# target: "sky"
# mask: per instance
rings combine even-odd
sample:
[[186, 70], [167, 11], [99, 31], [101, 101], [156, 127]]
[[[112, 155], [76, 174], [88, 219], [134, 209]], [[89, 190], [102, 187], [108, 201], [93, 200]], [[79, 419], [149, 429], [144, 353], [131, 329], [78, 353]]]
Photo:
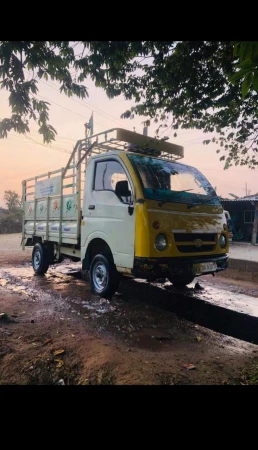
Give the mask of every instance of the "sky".
[[[143, 133], [143, 117], [136, 116], [133, 120], [120, 118], [121, 114], [134, 104], [130, 101], [123, 100], [123, 96], [110, 100], [102, 89], [96, 87], [93, 81], [89, 80], [85, 83], [88, 89], [89, 97], [83, 100], [76, 97], [69, 98], [59, 92], [58, 84], [52, 81], [40, 80], [38, 84], [39, 92], [39, 99], [47, 100], [51, 104], [49, 113], [51, 125], [57, 130], [56, 140], [50, 145], [43, 144], [42, 136], [37, 131], [37, 124], [31, 122], [30, 133], [25, 136], [13, 132], [9, 133], [7, 139], [0, 139], [0, 206], [5, 207], [4, 190], [14, 190], [21, 196], [21, 186], [22, 180], [65, 166], [72, 150], [77, 140], [84, 138], [84, 124], [89, 121], [92, 111], [94, 118], [94, 134], [110, 128], [119, 127], [140, 133]], [[199, 130], [177, 130], [178, 137], [174, 138], [172, 130], [168, 141], [184, 146], [184, 158], [179, 161], [193, 166], [199, 169], [216, 189], [218, 195], [231, 198], [229, 193], [241, 196], [258, 192], [258, 183], [257, 170], [252, 170], [245, 167], [234, 167], [226, 170], [222, 169], [224, 165], [218, 158], [225, 152], [216, 153], [218, 146], [212, 143], [208, 145], [202, 145], [203, 139], [209, 139], [208, 135], [203, 133]], [[0, 120], [11, 115], [7, 91], [0, 90]], [[148, 130], [148, 136], [154, 136], [157, 125], [153, 123]], [[165, 131], [164, 136], [170, 133]]]

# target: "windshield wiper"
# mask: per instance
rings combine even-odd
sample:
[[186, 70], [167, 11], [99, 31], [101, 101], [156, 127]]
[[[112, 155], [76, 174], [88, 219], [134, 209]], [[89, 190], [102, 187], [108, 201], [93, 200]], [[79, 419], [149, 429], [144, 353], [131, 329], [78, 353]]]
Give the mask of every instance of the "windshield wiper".
[[[194, 190], [192, 189], [185, 189], [187, 190], [175, 191], [170, 191], [173, 192], [173, 196], [175, 193], [176, 195], [179, 194], [190, 191]], [[159, 193], [158, 189], [154, 188], [152, 188], [153, 193], [157, 195], [159, 195]]]
[[[185, 190], [177, 191], [173, 192], [173, 196], [175, 193], [175, 195], [190, 191], [194, 190], [192, 189], [189, 189]], [[165, 201], [163, 200], [159, 202], [158, 205], [158, 206], [162, 207], [167, 201]]]
[[173, 191], [173, 194], [178, 194], [190, 191], [194, 190], [192, 189], [188, 189], [184, 190], [178, 191]]
[[199, 202], [201, 203], [188, 204], [187, 207], [189, 209], [193, 207], [198, 206], [198, 205], [207, 203], [212, 200], [215, 199], [219, 198], [217, 197], [219, 196], [216, 196], [212, 197], [206, 200], [202, 201]]

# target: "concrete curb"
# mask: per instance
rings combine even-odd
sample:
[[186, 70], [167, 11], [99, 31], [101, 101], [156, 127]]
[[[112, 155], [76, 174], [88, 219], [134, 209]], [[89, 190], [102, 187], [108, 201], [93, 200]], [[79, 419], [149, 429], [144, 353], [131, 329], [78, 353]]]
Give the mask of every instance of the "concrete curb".
[[238, 259], [229, 259], [228, 269], [224, 271], [217, 273], [218, 276], [235, 279], [237, 280], [250, 281], [256, 283], [258, 283], [258, 262], [254, 261], [250, 261]]

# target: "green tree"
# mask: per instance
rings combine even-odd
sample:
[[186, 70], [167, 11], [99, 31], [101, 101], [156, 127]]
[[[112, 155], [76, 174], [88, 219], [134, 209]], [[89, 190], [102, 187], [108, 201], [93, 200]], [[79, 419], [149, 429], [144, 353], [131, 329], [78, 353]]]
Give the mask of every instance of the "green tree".
[[16, 192], [11, 190], [7, 190], [4, 194], [4, 200], [5, 200], [8, 212], [0, 221], [0, 233], [5, 233], [5, 234], [21, 232], [22, 228], [22, 216], [21, 201], [19, 196]]
[[14, 213], [18, 212], [21, 208], [21, 202], [20, 197], [15, 191], [7, 190], [4, 193], [4, 199], [9, 213]]
[[38, 99], [38, 80], [42, 78], [54, 80], [60, 82], [60, 91], [69, 96], [75, 95], [84, 99], [87, 95], [87, 89], [84, 84], [87, 77], [91, 77], [97, 86], [105, 90], [109, 98], [123, 94], [126, 99], [135, 101], [136, 105], [129, 111], [123, 112], [122, 117], [131, 119], [136, 114], [146, 117], [146, 125], [151, 119], [158, 124], [158, 133], [162, 127], [170, 127], [176, 137], [178, 128], [199, 129], [212, 135], [211, 139], [205, 139], [204, 144], [215, 142], [219, 145], [218, 152], [226, 150], [220, 159], [225, 161], [225, 169], [233, 164], [247, 165], [253, 168], [258, 164], [258, 133], [257, 92], [258, 88], [257, 55], [258, 42], [197, 41], [82, 41], [74, 43], [67, 41], [0, 41], [0, 71], [1, 87], [10, 91], [9, 100], [12, 111], [11, 118], [4, 118], [0, 123], [0, 137], [6, 137], [10, 129], [22, 133], [29, 132], [29, 119], [35, 119], [45, 142], [51, 142], [55, 137], [56, 131], [49, 123], [49, 103]]

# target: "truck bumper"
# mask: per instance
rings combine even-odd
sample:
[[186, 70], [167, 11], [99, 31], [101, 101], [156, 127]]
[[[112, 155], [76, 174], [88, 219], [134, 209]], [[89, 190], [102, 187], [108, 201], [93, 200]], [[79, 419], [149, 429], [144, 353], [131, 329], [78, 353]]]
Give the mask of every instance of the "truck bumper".
[[224, 270], [228, 267], [228, 254], [224, 255], [198, 256], [179, 258], [181, 257], [151, 258], [135, 257], [132, 273], [135, 277], [151, 279], [164, 278], [171, 276], [175, 277], [184, 274], [188, 273], [194, 276], [199, 276], [201, 275], [215, 273], [219, 271]]

